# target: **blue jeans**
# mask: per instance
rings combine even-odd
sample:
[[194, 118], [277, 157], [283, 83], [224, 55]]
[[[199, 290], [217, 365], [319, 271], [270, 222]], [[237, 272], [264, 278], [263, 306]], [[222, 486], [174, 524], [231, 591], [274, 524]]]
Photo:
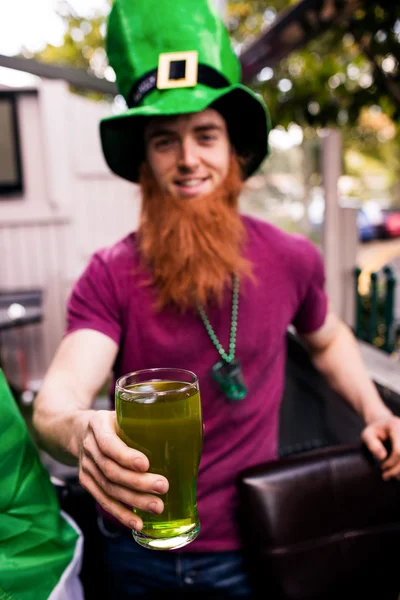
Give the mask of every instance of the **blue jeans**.
[[128, 600], [140, 597], [157, 598], [171, 591], [174, 599], [182, 597], [201, 598], [205, 600], [231, 598], [256, 598], [249, 581], [244, 559], [239, 551], [225, 552], [195, 553], [174, 551], [170, 552], [151, 550], [142, 547], [135, 542], [129, 532], [123, 532], [100, 518], [99, 526], [104, 544], [104, 557], [107, 568], [107, 577], [109, 584], [108, 598], [114, 600]]

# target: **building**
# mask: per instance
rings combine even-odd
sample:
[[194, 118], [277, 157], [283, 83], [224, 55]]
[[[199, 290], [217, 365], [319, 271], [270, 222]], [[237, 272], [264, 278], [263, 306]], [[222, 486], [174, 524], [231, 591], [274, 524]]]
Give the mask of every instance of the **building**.
[[[102, 156], [99, 133], [99, 120], [112, 110], [111, 103], [94, 101], [70, 92], [67, 80], [38, 78], [36, 87], [22, 89], [0, 88], [1, 155], [0, 180], [0, 243], [2, 258], [0, 268], [0, 293], [18, 292], [10, 314], [3, 309], [1, 336], [1, 353], [4, 369], [11, 382], [18, 387], [36, 387], [44, 373], [61, 338], [64, 328], [65, 302], [73, 282], [85, 266], [91, 253], [100, 247], [112, 243], [136, 227], [140, 208], [138, 188], [111, 173]], [[17, 319], [12, 327], [7, 321], [18, 315], [18, 293], [24, 295], [33, 291], [42, 292], [41, 323], [24, 324], [24, 319]]]

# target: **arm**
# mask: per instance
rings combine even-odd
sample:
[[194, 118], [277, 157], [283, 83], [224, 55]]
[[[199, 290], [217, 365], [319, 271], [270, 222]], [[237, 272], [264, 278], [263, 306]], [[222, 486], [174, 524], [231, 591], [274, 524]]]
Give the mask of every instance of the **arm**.
[[[370, 450], [382, 463], [383, 475], [385, 479], [396, 476], [400, 476], [400, 419], [393, 414], [381, 399], [374, 384], [369, 376], [361, 356], [356, 339], [347, 325], [332, 313], [329, 313], [321, 328], [310, 334], [305, 334], [301, 336], [309, 350], [313, 361], [316, 367], [327, 379], [331, 387], [348, 402], [363, 419], [366, 425], [362, 433], [362, 438]], [[388, 458], [383, 442], [389, 439], [392, 445], [392, 452]]]
[[93, 330], [78, 330], [64, 338], [45, 377], [39, 393], [34, 402], [33, 424], [37, 432], [41, 447], [59, 461], [68, 464], [78, 464], [80, 482], [104, 508], [128, 527], [141, 529], [142, 521], [121, 503], [159, 514], [163, 509], [163, 501], [150, 493], [166, 493], [169, 484], [164, 477], [148, 473], [149, 461], [145, 455], [127, 446], [116, 434], [115, 412], [91, 409], [97, 393], [107, 378], [118, 351], [118, 345], [106, 335]]
[[89, 421], [95, 413], [91, 408], [97, 394], [110, 372], [117, 350], [116, 344], [109, 338], [97, 332], [89, 330], [81, 330], [67, 336], [62, 342], [44, 379], [34, 403], [33, 423], [39, 435], [39, 440], [43, 449], [60, 462], [73, 465], [78, 463], [80, 444]]

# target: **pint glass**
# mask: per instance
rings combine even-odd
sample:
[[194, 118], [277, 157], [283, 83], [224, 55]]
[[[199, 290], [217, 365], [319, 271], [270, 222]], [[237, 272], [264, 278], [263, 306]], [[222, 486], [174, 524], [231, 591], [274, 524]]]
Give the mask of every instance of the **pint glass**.
[[133, 372], [119, 378], [116, 383], [115, 397], [116, 401], [117, 433], [126, 444], [140, 451], [148, 457], [150, 465], [149, 472], [163, 475], [169, 480], [169, 491], [161, 496], [164, 503], [164, 510], [162, 514], [156, 515], [134, 508], [133, 511], [141, 517], [144, 525], [141, 531], [132, 531], [133, 537], [137, 543], [148, 548], [160, 550], [168, 550], [184, 546], [194, 540], [199, 535], [200, 527], [197, 509], [196, 492], [197, 480], [203, 441], [203, 425], [198, 378], [194, 373], [181, 369], [154, 368]]

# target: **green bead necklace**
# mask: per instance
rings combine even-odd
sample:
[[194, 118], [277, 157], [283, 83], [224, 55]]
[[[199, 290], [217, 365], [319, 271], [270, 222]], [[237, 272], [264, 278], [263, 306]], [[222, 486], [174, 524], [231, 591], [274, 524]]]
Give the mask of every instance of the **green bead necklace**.
[[211, 373], [212, 378], [219, 384], [226, 397], [231, 401], [237, 401], [242, 399], [246, 396], [247, 392], [239, 361], [235, 359], [236, 339], [238, 319], [239, 293], [239, 276], [233, 275], [233, 286], [232, 309], [229, 349], [229, 354], [226, 353], [218, 339], [202, 305], [199, 302], [197, 305], [202, 321], [210, 338], [222, 359], [213, 366]]

